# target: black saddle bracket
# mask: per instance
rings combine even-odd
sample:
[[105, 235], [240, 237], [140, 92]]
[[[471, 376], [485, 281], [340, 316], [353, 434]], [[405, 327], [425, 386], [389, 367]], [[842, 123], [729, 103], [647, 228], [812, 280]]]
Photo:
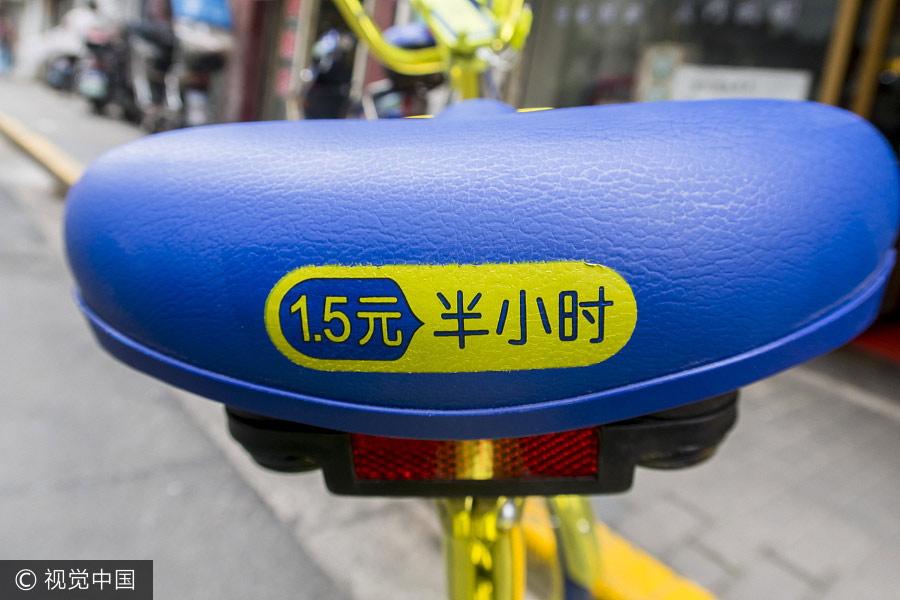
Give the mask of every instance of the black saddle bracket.
[[267, 417], [226, 407], [230, 433], [248, 452], [258, 464], [272, 470], [288, 473], [322, 469], [328, 490], [343, 495], [438, 497], [459, 496], [510, 496], [576, 494], [604, 494], [624, 492], [632, 486], [635, 466], [659, 469], [677, 469], [692, 466], [710, 457], [737, 420], [738, 390], [681, 407], [596, 427], [599, 440], [597, 477], [546, 479], [443, 480], [411, 481], [358, 479], [355, 475], [350, 439], [350, 434]]

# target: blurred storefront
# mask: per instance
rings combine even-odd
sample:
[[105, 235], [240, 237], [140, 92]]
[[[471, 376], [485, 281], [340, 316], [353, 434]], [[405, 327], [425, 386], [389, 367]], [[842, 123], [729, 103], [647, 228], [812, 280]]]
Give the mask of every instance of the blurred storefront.
[[[732, 96], [761, 96], [821, 100], [850, 107], [856, 101], [853, 89], [865, 84], [866, 57], [873, 53], [880, 55], [870, 109], [881, 115], [884, 94], [894, 81], [889, 74], [882, 75], [893, 53], [900, 56], [900, 28], [894, 22], [896, 0], [533, 0], [534, 26], [508, 98], [523, 106], [568, 106], [617, 102]], [[279, 118], [285, 116], [284, 102], [297, 87], [304, 68], [311, 44], [328, 29], [347, 29], [328, 0], [231, 0], [243, 64], [240, 68], [249, 92], [257, 97], [253, 111], [243, 113], [244, 118]], [[382, 27], [409, 20], [409, 7], [404, 1], [376, 0], [367, 6]], [[373, 78], [373, 61], [363, 62], [364, 79]], [[875, 21], [889, 22], [880, 38]], [[311, 25], [304, 23], [310, 5], [314, 5]], [[900, 60], [894, 66], [900, 74]]]
[[521, 67], [523, 73], [515, 98], [521, 106], [569, 106], [620, 102], [721, 97], [771, 97], [802, 100], [815, 100], [848, 108], [873, 121], [897, 149], [900, 145], [900, 25], [895, 0], [534, 0], [535, 23]]
[[[900, 69], [900, 31], [894, 12], [898, 0], [532, 0], [535, 20], [522, 60], [511, 77], [504, 98], [520, 106], [567, 106], [633, 101], [731, 96], [762, 96], [818, 100], [845, 106], [873, 119], [895, 144], [900, 140], [900, 113], [897, 109]], [[223, 121], [293, 117], [291, 106], [308, 70], [313, 43], [328, 30], [348, 30], [330, 0], [229, 0], [235, 38], [224, 97]], [[70, 9], [89, 5], [90, 0], [0, 0], [0, 7], [16, 25], [20, 46], [30, 37], [57, 26]], [[407, 0], [367, 0], [366, 7], [381, 27], [407, 22], [411, 15]], [[120, 20], [139, 20], [150, 0], [96, 0], [101, 13]], [[384, 77], [381, 68], [359, 48], [354, 59], [354, 88]]]
[[[72, 9], [78, 7], [86, 7], [91, 4], [90, 0], [0, 0], [0, 8], [10, 17], [17, 27], [20, 40], [26, 40], [33, 36], [37, 36], [61, 24], [64, 16]], [[111, 18], [125, 20], [132, 20], [140, 17], [144, 0], [96, 0], [94, 3], [103, 14]]]
[[819, 81], [836, 7], [836, 0], [602, 0], [598, 2], [561, 1], [549, 2], [537, 0], [535, 26], [529, 43], [531, 51], [522, 97], [524, 105], [567, 106], [632, 101], [756, 95], [808, 98]]

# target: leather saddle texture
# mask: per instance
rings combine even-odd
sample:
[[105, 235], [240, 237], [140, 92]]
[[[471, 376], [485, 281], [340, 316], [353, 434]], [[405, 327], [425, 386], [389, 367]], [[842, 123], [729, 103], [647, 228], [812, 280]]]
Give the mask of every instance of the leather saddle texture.
[[[611, 422], [684, 404], [731, 390], [821, 354], [847, 341], [873, 321], [893, 262], [898, 218], [898, 167], [892, 150], [870, 124], [846, 111], [813, 103], [766, 100], [724, 100], [587, 107], [464, 118], [274, 122], [212, 126], [150, 136], [111, 151], [93, 163], [68, 196], [65, 225], [68, 257], [77, 282], [76, 296], [103, 345], [120, 359], [157, 377], [244, 410], [340, 430], [404, 437], [455, 439], [528, 435]], [[597, 281], [585, 279], [586, 266], [597, 266]]]

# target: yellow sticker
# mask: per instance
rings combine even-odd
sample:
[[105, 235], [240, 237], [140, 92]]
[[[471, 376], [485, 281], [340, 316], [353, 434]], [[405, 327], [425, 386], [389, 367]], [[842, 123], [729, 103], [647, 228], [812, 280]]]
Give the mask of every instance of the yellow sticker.
[[525, 370], [587, 366], [606, 360], [624, 347], [635, 329], [637, 314], [635, 298], [627, 282], [611, 268], [577, 261], [465, 265], [305, 266], [286, 274], [271, 291], [265, 305], [265, 326], [274, 345], [291, 361], [314, 370], [336, 371], [429, 373]]

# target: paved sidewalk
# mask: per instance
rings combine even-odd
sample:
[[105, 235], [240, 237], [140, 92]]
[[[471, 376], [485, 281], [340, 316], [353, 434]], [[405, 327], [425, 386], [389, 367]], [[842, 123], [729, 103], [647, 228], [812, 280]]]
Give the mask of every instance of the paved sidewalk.
[[[60, 259], [59, 223], [62, 204], [51, 196], [48, 179], [0, 140], [0, 376], [6, 383], [0, 403], [0, 556], [131, 556], [156, 558], [160, 597], [264, 598], [268, 597], [432, 599], [444, 596], [436, 522], [426, 501], [334, 498], [326, 493], [317, 474], [287, 477], [261, 471], [228, 437], [219, 405], [174, 390], [121, 367], [97, 348], [68, 297], [69, 279]], [[892, 600], [900, 596], [900, 374], [897, 369], [845, 350], [749, 387], [742, 396], [740, 421], [715, 458], [692, 470], [669, 472], [639, 470], [634, 489], [627, 494], [594, 499], [600, 517], [617, 531], [726, 600]], [[91, 115], [79, 101], [42, 88], [0, 81], [0, 106], [84, 162], [107, 148], [140, 135], [133, 127]], [[210, 593], [189, 594], [178, 586], [209, 586]], [[261, 581], [269, 587], [251, 592], [251, 583]]]
[[139, 129], [127, 123], [107, 117], [92, 114], [86, 100], [73, 95], [55, 91], [38, 82], [25, 82], [0, 76], [0, 110], [26, 124], [33, 132], [48, 138], [63, 151], [79, 161], [86, 164], [111, 148], [143, 136]]
[[[708, 588], [723, 600], [892, 600], [900, 595], [900, 403], [861, 390], [817, 371], [819, 364], [836, 361], [833, 355], [811, 366], [798, 368], [746, 388], [741, 401], [739, 423], [718, 454], [705, 464], [685, 471], [665, 472], [638, 470], [634, 489], [627, 495], [596, 499], [598, 514], [606, 523], [683, 574]], [[879, 377], [880, 366], [844, 350], [839, 355], [843, 363], [861, 362], [866, 366], [853, 376]], [[880, 373], [881, 382], [893, 380], [895, 391], [900, 381], [896, 368]]]

